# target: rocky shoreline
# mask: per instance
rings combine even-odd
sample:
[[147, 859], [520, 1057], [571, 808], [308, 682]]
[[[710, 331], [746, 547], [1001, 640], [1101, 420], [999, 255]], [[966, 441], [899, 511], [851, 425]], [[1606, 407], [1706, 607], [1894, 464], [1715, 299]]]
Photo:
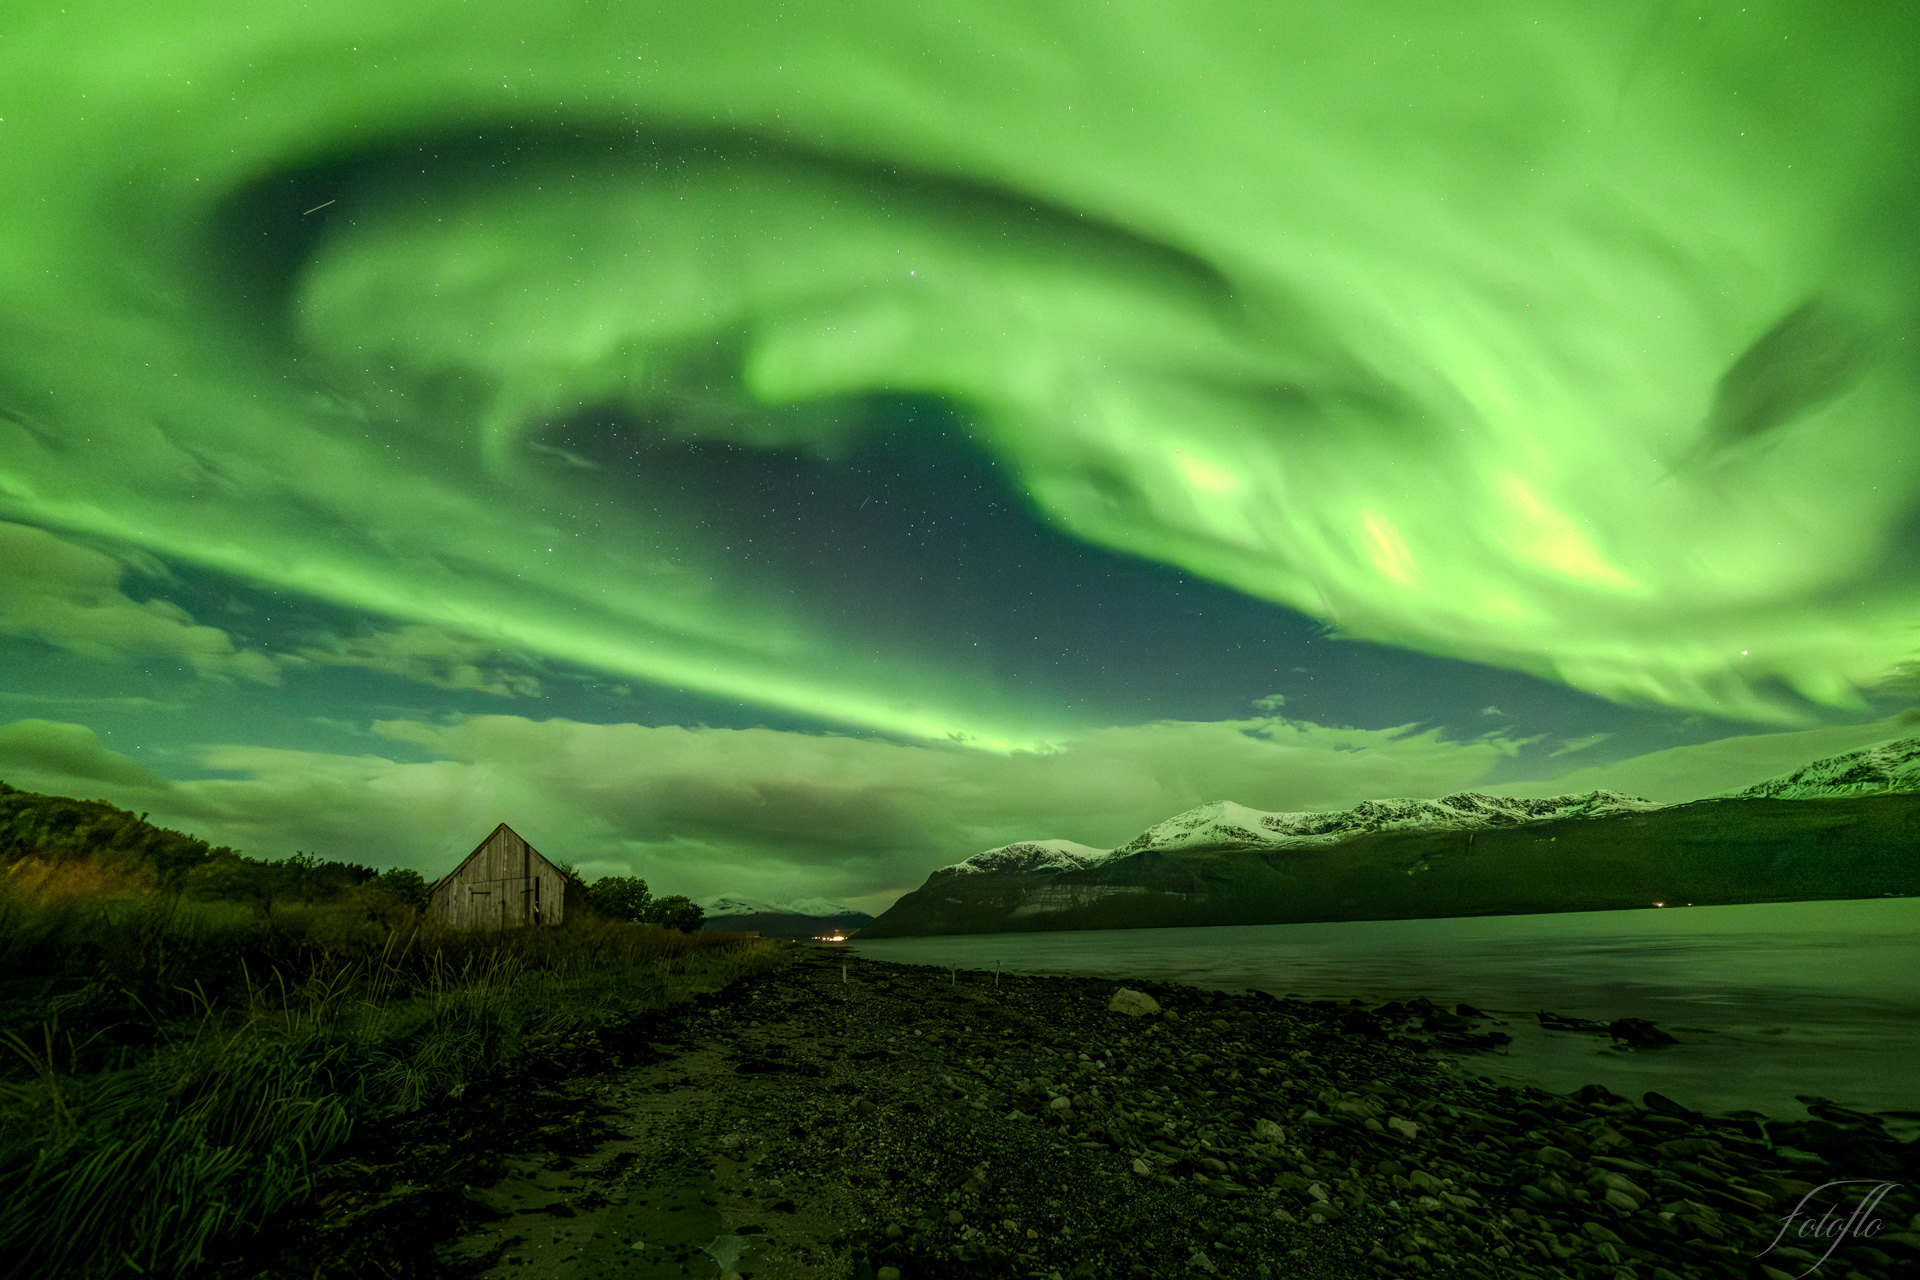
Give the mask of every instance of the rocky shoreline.
[[[367, 1274], [371, 1255], [387, 1275], [626, 1277], [741, 1276], [749, 1280], [861, 1280], [1360, 1277], [1417, 1275], [1780, 1279], [1815, 1274], [1866, 1280], [1920, 1274], [1916, 1152], [1867, 1116], [1813, 1101], [1811, 1121], [1701, 1116], [1655, 1093], [1633, 1103], [1592, 1085], [1572, 1097], [1495, 1085], [1436, 1055], [1480, 1043], [1472, 1009], [1401, 1003], [1374, 1009], [1158, 984], [938, 970], [799, 949], [793, 963], [647, 1021], [550, 1048], [539, 1071], [419, 1120], [428, 1142], [395, 1130], [341, 1161], [325, 1205], [282, 1225], [277, 1251], [235, 1260], [234, 1274], [322, 1274]], [[522, 1122], [484, 1133], [452, 1112], [489, 1105], [516, 1108]], [[1866, 1215], [1839, 1237], [1833, 1225], [1878, 1187]], [[1795, 1233], [1827, 1211], [1824, 1236]]]

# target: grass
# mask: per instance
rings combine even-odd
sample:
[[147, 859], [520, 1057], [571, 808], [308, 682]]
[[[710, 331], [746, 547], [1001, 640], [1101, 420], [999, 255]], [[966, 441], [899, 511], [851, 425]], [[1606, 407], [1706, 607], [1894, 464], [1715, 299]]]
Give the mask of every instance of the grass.
[[608, 1022], [782, 962], [783, 946], [749, 935], [691, 934], [587, 916], [559, 927], [488, 934], [439, 932], [409, 909], [363, 897], [261, 911], [242, 903], [192, 900], [81, 862], [49, 866], [19, 860], [0, 884], [0, 1247], [17, 1275], [188, 1275], [219, 1245], [310, 1194], [312, 1167], [366, 1123], [431, 1106], [512, 1063], [533, 1039]]

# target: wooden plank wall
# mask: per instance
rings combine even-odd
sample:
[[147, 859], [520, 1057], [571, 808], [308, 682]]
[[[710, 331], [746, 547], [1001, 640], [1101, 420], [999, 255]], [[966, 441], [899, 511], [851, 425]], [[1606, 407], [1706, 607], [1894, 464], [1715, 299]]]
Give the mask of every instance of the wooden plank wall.
[[447, 927], [469, 929], [498, 929], [533, 924], [558, 924], [564, 919], [565, 881], [557, 869], [509, 828], [497, 829], [465, 863], [435, 887], [430, 904], [431, 915]]

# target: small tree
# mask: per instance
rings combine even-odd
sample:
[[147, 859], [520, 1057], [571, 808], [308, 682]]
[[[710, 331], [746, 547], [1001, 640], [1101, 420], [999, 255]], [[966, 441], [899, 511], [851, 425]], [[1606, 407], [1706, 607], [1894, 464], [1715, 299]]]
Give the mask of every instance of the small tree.
[[641, 919], [647, 922], [689, 933], [699, 931], [704, 921], [704, 910], [685, 896], [671, 895], [654, 899]]
[[588, 897], [592, 906], [604, 914], [628, 921], [639, 921], [646, 918], [652, 899], [646, 881], [637, 877], [610, 876], [599, 879], [588, 889]]
[[378, 875], [371, 883], [374, 889], [405, 905], [418, 909], [426, 906], [428, 898], [428, 886], [419, 872], [409, 869], [397, 868]]

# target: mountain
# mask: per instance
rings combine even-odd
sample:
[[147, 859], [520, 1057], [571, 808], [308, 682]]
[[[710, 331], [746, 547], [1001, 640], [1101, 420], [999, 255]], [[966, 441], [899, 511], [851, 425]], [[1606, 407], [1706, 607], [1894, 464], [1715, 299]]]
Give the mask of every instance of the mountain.
[[769, 937], [805, 939], [826, 935], [850, 933], [867, 925], [874, 918], [842, 904], [818, 897], [780, 903], [725, 894], [700, 903], [706, 914], [703, 930], [753, 932]]
[[1606, 790], [1528, 800], [1465, 792], [1438, 799], [1381, 799], [1336, 812], [1267, 813], [1226, 801], [1209, 803], [1157, 824], [1110, 852], [1057, 839], [1009, 844], [941, 868], [862, 931], [867, 936], [1383, 919], [1920, 894], [1920, 737], [1828, 758], [1741, 791], [1684, 804], [1664, 805]]
[[1818, 760], [1792, 772], [1730, 794], [1738, 797], [1808, 799], [1884, 793], [1920, 792], [1920, 738], [1909, 738]]

